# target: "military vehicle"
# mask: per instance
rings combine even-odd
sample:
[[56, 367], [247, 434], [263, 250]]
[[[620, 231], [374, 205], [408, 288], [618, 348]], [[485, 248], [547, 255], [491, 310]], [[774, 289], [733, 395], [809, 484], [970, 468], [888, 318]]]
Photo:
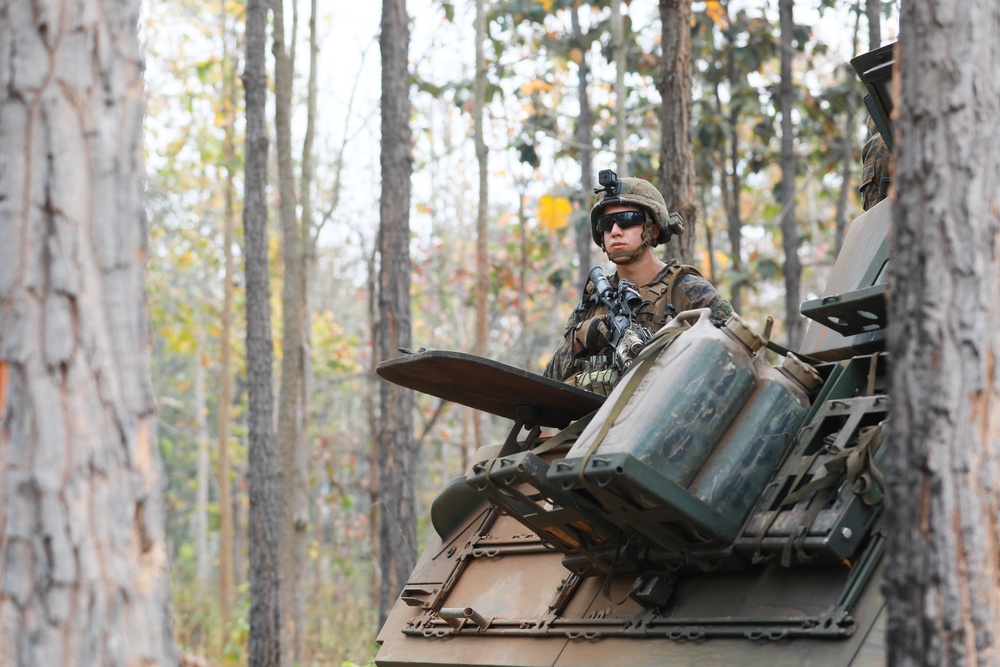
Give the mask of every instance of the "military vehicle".
[[[432, 537], [380, 633], [376, 664], [382, 667], [426, 665], [530, 665], [560, 667], [595, 665], [884, 665], [885, 606], [879, 588], [883, 557], [882, 432], [888, 409], [885, 348], [885, 288], [890, 202], [886, 199], [853, 221], [822, 298], [803, 303], [801, 312], [810, 319], [802, 347], [774, 367], [765, 359], [764, 346], [777, 347], [736, 317], [719, 329], [703, 310], [681, 313], [646, 345], [607, 398], [498, 363], [456, 352], [427, 351], [383, 362], [377, 372], [389, 381], [513, 420], [506, 442], [480, 450], [467, 474], [451, 481], [431, 503]], [[865, 101], [880, 130], [889, 138], [891, 45], [852, 60], [869, 93]]]

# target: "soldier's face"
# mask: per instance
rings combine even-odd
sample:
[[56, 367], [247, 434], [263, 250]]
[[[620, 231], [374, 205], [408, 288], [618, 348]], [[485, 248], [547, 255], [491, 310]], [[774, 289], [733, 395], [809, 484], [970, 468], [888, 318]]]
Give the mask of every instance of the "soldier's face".
[[[613, 262], [618, 258], [631, 257], [642, 244], [644, 225], [636, 225], [622, 229], [618, 224], [614, 224], [611, 229], [603, 232], [604, 249]], [[622, 204], [610, 205], [602, 211], [602, 215], [606, 215], [626, 211], [642, 211], [638, 207]], [[654, 226], [654, 234], [659, 230]]]

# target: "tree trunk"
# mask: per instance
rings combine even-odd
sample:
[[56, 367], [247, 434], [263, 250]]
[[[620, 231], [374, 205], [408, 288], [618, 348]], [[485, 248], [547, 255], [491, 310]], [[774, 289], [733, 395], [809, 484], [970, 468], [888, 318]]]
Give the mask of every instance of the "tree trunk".
[[865, 11], [868, 22], [869, 30], [869, 50], [873, 50], [877, 48], [881, 45], [881, 11], [884, 0], [865, 0]]
[[579, 215], [577, 219], [575, 239], [579, 265], [576, 286], [582, 290], [588, 280], [589, 272], [593, 265], [593, 251], [594, 245], [590, 225], [589, 211], [593, 200], [593, 182], [594, 172], [592, 143], [593, 117], [589, 99], [588, 86], [589, 72], [588, 55], [589, 49], [585, 48], [584, 38], [579, 18], [579, 8], [575, 5], [570, 9], [573, 34], [573, 39], [582, 54], [578, 69], [578, 97], [580, 111], [575, 130], [575, 140], [580, 152], [581, 180], [581, 191], [578, 198]]
[[889, 614], [887, 632], [889, 664], [900, 666], [1000, 665], [1000, 549], [997, 508], [1000, 504], [1000, 390], [996, 361], [1000, 356], [1000, 254], [1000, 219], [996, 193], [1000, 191], [1000, 83], [994, 67], [1000, 58], [1000, 6], [993, 0], [951, 1], [908, 0], [901, 6], [898, 51], [897, 145], [889, 302], [892, 407], [890, 413], [887, 506], [888, 545], [885, 588]]
[[624, 80], [627, 67], [624, 28], [621, 6], [621, 0], [611, 0], [611, 21], [613, 57], [616, 75], [614, 84], [615, 102], [615, 148], [616, 168], [622, 176], [629, 175], [629, 167], [626, 156], [627, 121], [626, 110], [626, 94]]
[[[838, 256], [841, 250], [847, 226], [848, 196], [853, 187], [851, 180], [851, 174], [854, 170], [855, 158], [855, 127], [858, 102], [858, 98], [852, 94], [846, 96], [846, 110], [844, 116], [844, 129], [841, 147], [841, 184], [836, 207], [835, 220], [835, 248], [834, 257]], [[845, 65], [843, 69], [846, 80], [846, 89], [858, 88], [857, 77], [852, 67]], [[858, 36], [860, 25], [860, 13], [858, 13], [854, 24], [851, 53], [856, 53], [858, 49]]]
[[[275, 61], [275, 118], [280, 222], [284, 276], [282, 290], [282, 354], [278, 409], [277, 447], [281, 453], [282, 495], [281, 537], [282, 663], [287, 666], [300, 662], [303, 613], [302, 575], [305, 556], [305, 540], [308, 525], [304, 443], [301, 436], [303, 426], [301, 392], [303, 378], [302, 325], [304, 318], [302, 233], [297, 221], [291, 138], [291, 112], [294, 63], [285, 42], [283, 0], [272, 0], [273, 29], [272, 50]], [[293, 32], [291, 40], [294, 46], [295, 36]]]
[[659, 0], [662, 52], [658, 87], [661, 98], [661, 115], [660, 188], [669, 211], [680, 213], [685, 222], [685, 232], [664, 248], [664, 257], [676, 256], [683, 264], [694, 264], [696, 260], [695, 243], [696, 239], [697, 205], [694, 183], [694, 167], [691, 116], [692, 118], [691, 25], [692, 13], [691, 0]]
[[792, 82], [793, 33], [793, 0], [779, 0], [780, 28], [781, 76], [779, 99], [782, 120], [781, 157], [782, 180], [781, 185], [781, 228], [785, 258], [784, 273], [787, 346], [792, 349], [797, 349], [801, 338], [802, 322], [799, 314], [801, 265], [798, 255], [799, 236], [795, 206], [796, 192], [796, 160], [792, 119], [792, 111], [794, 104], [794, 90]]
[[[372, 560], [376, 560], [381, 552], [378, 529], [379, 523], [379, 495], [380, 471], [379, 458], [381, 449], [378, 445], [379, 439], [379, 426], [378, 403], [376, 396], [380, 394], [382, 383], [377, 376], [376, 369], [379, 357], [378, 346], [379, 334], [378, 329], [380, 324], [377, 311], [378, 297], [377, 271], [378, 249], [377, 244], [366, 257], [367, 312], [370, 336], [372, 347], [367, 377], [364, 405], [370, 442], [368, 468], [368, 488], [370, 499], [368, 506], [368, 523], [371, 527]], [[372, 592], [370, 606], [376, 609], [379, 604], [381, 584], [371, 586]]]
[[526, 188], [527, 182], [521, 179], [516, 179], [515, 184], [518, 196], [518, 209], [517, 213], [519, 238], [519, 254], [517, 306], [518, 317], [520, 328], [520, 366], [525, 369], [532, 369], [535, 362], [535, 354], [531, 346], [526, 344], [530, 327], [528, 317], [528, 291], [527, 284], [529, 271], [531, 247], [528, 230], [529, 214], [526, 206], [527, 200]]
[[[408, 60], [409, 28], [405, 0], [385, 0], [383, 4], [380, 41], [382, 64], [381, 166], [382, 186], [380, 205], [379, 251], [381, 259], [379, 273], [379, 325], [377, 329], [377, 358], [381, 361], [396, 356], [398, 348], [410, 348], [411, 331], [409, 229], [410, 181], [412, 170]], [[417, 547], [414, 482], [415, 445], [412, 430], [413, 391], [380, 380], [381, 416], [376, 440], [379, 475], [379, 506], [378, 541], [380, 570], [379, 619], [381, 624], [415, 564]]]
[[[311, 347], [311, 292], [315, 270], [317, 234], [313, 234], [313, 215], [312, 192], [315, 178], [313, 154], [318, 90], [317, 77], [318, 44], [316, 32], [317, 18], [317, 0], [311, 0], [309, 22], [310, 37], [309, 46], [309, 72], [306, 129], [302, 150], [301, 176], [299, 189], [302, 215], [301, 240], [303, 251], [302, 284], [302, 321], [301, 344], [302, 356], [299, 407], [301, 426], [297, 432], [296, 454], [296, 466], [301, 478], [301, 485], [296, 491], [295, 498], [297, 505], [294, 510], [304, 521], [295, 524], [293, 551], [300, 568], [300, 578], [304, 583], [308, 557], [308, 534], [306, 529], [309, 515], [309, 491], [311, 482], [307, 467], [312, 380]], [[295, 630], [293, 640], [295, 663], [302, 664], [305, 636], [305, 594], [301, 583], [297, 588]], [[317, 578], [315, 584], [320, 590], [320, 599], [322, 599], [321, 581]]]
[[38, 3], [4, 0], [0, 4], [0, 208], [4, 241], [0, 250], [0, 380], [0, 480], [0, 616], [3, 620], [0, 660], [4, 665], [177, 665], [179, 657], [173, 643], [164, 534], [163, 476], [157, 445], [154, 404], [149, 381], [150, 328], [146, 292], [147, 237], [143, 203], [143, 63], [138, 41], [139, 0]]
[[[485, 356], [488, 332], [488, 317], [490, 290], [490, 264], [488, 254], [488, 154], [484, 134], [485, 96], [487, 75], [484, 47], [486, 36], [486, 17], [485, 0], [476, 0], [475, 29], [475, 48], [476, 66], [474, 86], [474, 139], [478, 170], [478, 201], [476, 223], [476, 271], [475, 294], [475, 337], [474, 350], [477, 355]], [[482, 412], [476, 411], [473, 415], [475, 446], [480, 448], [484, 445]]]
[[268, 143], [265, 118], [266, 80], [265, 65], [267, 0], [249, 0], [246, 12], [246, 61], [243, 79], [246, 98], [245, 198], [244, 213], [246, 296], [246, 341], [249, 443], [248, 462], [250, 584], [250, 604], [248, 662], [251, 667], [277, 667], [280, 663], [280, 611], [279, 524], [281, 504], [281, 483], [274, 440], [272, 378], [273, 353], [270, 322], [266, 192]]
[[[731, 288], [730, 301], [735, 312], [739, 313], [742, 309], [742, 296], [746, 281], [742, 256], [742, 229], [741, 206], [742, 182], [740, 171], [739, 130], [739, 116], [738, 107], [730, 101], [728, 113], [724, 116], [727, 120], [726, 139], [720, 143], [718, 156], [720, 189], [727, 222], [727, 234], [729, 241], [730, 258], [732, 263], [731, 273], [733, 277]], [[725, 51], [724, 56], [727, 82], [730, 92], [739, 86], [735, 57], [735, 44], [728, 30], [725, 35]], [[714, 97], [717, 115], [723, 119], [723, 110], [719, 88], [716, 86]]]
[[196, 431], [197, 457], [196, 478], [195, 539], [196, 566], [198, 583], [202, 591], [207, 591], [211, 574], [211, 559], [208, 550], [208, 506], [210, 469], [205, 382], [205, 370], [202, 360], [205, 356], [205, 334], [200, 322], [197, 322], [196, 349], [194, 369], [194, 400]]
[[220, 527], [219, 540], [219, 587], [220, 611], [224, 628], [228, 628], [232, 618], [232, 599], [234, 532], [233, 504], [231, 497], [229, 455], [230, 417], [232, 401], [232, 353], [231, 346], [235, 267], [233, 248], [235, 233], [235, 172], [237, 168], [235, 153], [235, 123], [236, 95], [235, 66], [229, 55], [225, 0], [220, 0], [224, 50], [222, 59], [224, 120], [224, 164], [226, 171], [224, 202], [224, 291], [222, 311], [220, 315], [220, 385], [217, 418], [218, 456], [216, 468]]

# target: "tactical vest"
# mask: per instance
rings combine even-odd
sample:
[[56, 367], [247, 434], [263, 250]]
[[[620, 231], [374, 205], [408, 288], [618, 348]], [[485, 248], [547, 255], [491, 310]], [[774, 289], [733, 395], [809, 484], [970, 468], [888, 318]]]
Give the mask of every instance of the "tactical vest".
[[[692, 274], [703, 277], [699, 270], [693, 266], [679, 264], [676, 259], [671, 259], [667, 266], [668, 270], [663, 274], [660, 280], [650, 285], [639, 287], [638, 289], [644, 301], [650, 301], [654, 304], [651, 312], [640, 312], [637, 321], [655, 333], [678, 313], [690, 308], [691, 304], [689, 300], [682, 290], [675, 290], [677, 281], [685, 275]], [[660, 298], [665, 294], [669, 295], [667, 299]]]

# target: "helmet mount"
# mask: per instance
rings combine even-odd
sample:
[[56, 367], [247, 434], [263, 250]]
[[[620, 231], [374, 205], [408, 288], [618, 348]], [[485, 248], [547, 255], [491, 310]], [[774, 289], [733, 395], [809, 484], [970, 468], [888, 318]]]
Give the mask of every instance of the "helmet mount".
[[603, 249], [603, 235], [598, 228], [598, 220], [606, 208], [613, 205], [624, 205], [637, 208], [645, 212], [650, 223], [660, 229], [658, 234], [654, 235], [650, 232], [652, 246], [668, 242], [674, 234], [681, 234], [685, 228], [683, 218], [676, 212], [672, 213], [667, 209], [663, 196], [651, 183], [643, 179], [632, 177], [619, 178], [613, 170], [601, 170], [598, 175], [599, 188], [595, 188], [596, 200], [591, 212], [591, 222], [592, 236], [595, 244]]
[[598, 175], [598, 181], [601, 187], [593, 189], [595, 194], [605, 193], [605, 197], [617, 197], [621, 189], [621, 182], [614, 171], [607, 169], [600, 171]]

